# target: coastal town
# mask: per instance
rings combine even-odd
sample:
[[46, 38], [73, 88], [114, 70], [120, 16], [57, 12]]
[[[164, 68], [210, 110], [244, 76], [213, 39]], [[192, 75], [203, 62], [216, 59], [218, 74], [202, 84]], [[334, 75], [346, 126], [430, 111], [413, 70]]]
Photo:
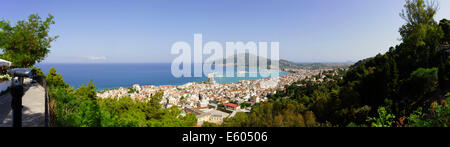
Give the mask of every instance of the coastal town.
[[164, 108], [169, 108], [175, 106], [183, 110], [182, 115], [189, 113], [194, 113], [197, 117], [198, 126], [200, 126], [205, 122], [220, 124], [226, 118], [232, 117], [238, 112], [250, 112], [251, 106], [257, 103], [263, 102], [268, 100], [268, 96], [274, 94], [278, 91], [283, 90], [285, 86], [306, 78], [312, 81], [320, 82], [324, 80], [326, 72], [332, 76], [336, 75], [338, 71], [334, 68], [310, 69], [293, 68], [283, 70], [291, 74], [278, 77], [250, 80], [243, 80], [236, 83], [226, 83], [220, 84], [214, 81], [214, 76], [208, 75], [208, 80], [204, 82], [193, 82], [182, 85], [155, 86], [153, 85], [140, 85], [136, 84], [129, 88], [125, 88], [121, 87], [117, 89], [105, 90], [97, 93], [98, 98], [114, 98], [129, 97], [141, 101], [145, 101], [158, 92], [164, 92], [161, 104]]

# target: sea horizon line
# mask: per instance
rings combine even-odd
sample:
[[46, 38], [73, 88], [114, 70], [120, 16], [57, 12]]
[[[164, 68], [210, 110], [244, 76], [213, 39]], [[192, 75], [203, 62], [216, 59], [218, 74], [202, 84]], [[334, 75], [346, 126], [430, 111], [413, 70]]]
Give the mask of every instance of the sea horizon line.
[[[37, 63], [34, 65], [45, 64], [173, 64], [170, 62], [90, 62], [92, 63], [88, 62], [46, 62], [44, 63]], [[353, 64], [357, 62], [350, 61], [346, 61], [344, 62], [294, 62], [292, 63], [301, 64]], [[208, 64], [206, 63], [191, 63], [194, 64]]]

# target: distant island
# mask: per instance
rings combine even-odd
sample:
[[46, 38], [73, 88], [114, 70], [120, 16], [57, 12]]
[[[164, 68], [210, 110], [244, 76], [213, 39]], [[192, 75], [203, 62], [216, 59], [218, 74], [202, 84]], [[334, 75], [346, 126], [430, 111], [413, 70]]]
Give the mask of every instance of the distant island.
[[[244, 67], [260, 68], [264, 68], [258, 66], [260, 63], [259, 59], [265, 59], [267, 62], [267, 68], [270, 69], [270, 65], [275, 62], [277, 62], [276, 60], [272, 60], [267, 58], [248, 53], [242, 53], [245, 55], [240, 54], [236, 54], [232, 56], [229, 56], [225, 58], [216, 60], [212, 62], [208, 62], [204, 64], [210, 64], [214, 65], [221, 60], [222, 60], [223, 66], [235, 66], [235, 67], [239, 66], [237, 62], [239, 57], [244, 57], [245, 64]], [[352, 62], [342, 63], [297, 63], [283, 59], [279, 59], [281, 60], [278, 60], [280, 70], [293, 69], [311, 69], [332, 68], [342, 68], [347, 67], [353, 64]], [[249, 59], [251, 59], [252, 58], [256, 58], [257, 60], [257, 65], [249, 65]], [[235, 61], [231, 63], [226, 62], [231, 60]]]

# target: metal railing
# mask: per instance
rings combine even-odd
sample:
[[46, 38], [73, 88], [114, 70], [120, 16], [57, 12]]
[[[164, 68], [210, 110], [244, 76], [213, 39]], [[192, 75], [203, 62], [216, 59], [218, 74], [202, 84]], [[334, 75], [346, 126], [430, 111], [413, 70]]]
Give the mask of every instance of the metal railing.
[[46, 79], [45, 77], [37, 77], [36, 80], [44, 89], [45, 91], [45, 127], [50, 127], [50, 120], [49, 103], [49, 99], [48, 90], [47, 86]]

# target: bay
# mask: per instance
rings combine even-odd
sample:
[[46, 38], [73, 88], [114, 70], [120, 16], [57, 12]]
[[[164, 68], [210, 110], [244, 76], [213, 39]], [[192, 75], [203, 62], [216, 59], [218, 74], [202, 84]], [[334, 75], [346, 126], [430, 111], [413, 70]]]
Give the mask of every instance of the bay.
[[[72, 63], [42, 63], [35, 66], [41, 68], [44, 73], [47, 74], [50, 68], [54, 67], [58, 73], [62, 75], [65, 81], [72, 87], [77, 88], [83, 84], [92, 80], [98, 90], [118, 88], [121, 87], [130, 87], [134, 84], [145, 85], [154, 85], [158, 86], [165, 85], [182, 85], [191, 82], [200, 82], [208, 80], [207, 76], [199, 77], [184, 77], [178, 78], [173, 76], [171, 72], [171, 63], [93, 63], [86, 64]], [[236, 67], [234, 71], [225, 71], [228, 72], [233, 72], [235, 76], [233, 77], [222, 77], [217, 74], [215, 80], [218, 83], [234, 83], [243, 80], [251, 80], [264, 78], [257, 74], [257, 77], [250, 77], [248, 72], [242, 77], [236, 76], [243, 73], [238, 69]], [[279, 72], [280, 77], [287, 74], [290, 74], [286, 72]], [[245, 71], [250, 71], [249, 68], [245, 68]], [[193, 64], [191, 70], [193, 73]]]

